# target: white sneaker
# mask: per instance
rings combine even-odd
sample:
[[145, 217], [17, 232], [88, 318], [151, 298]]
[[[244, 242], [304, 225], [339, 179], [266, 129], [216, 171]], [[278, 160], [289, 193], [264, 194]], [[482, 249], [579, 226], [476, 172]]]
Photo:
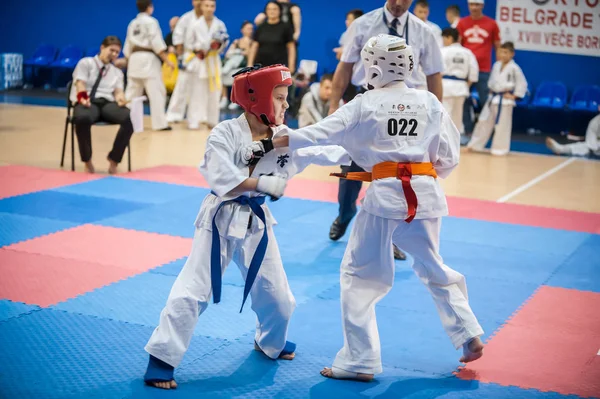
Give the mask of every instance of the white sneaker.
[[230, 103], [228, 107], [227, 108], [232, 111], [236, 110], [240, 108], [238, 104], [234, 103]]
[[226, 109], [229, 103], [229, 99], [228, 101], [227, 97], [223, 97], [220, 102], [220, 109]]

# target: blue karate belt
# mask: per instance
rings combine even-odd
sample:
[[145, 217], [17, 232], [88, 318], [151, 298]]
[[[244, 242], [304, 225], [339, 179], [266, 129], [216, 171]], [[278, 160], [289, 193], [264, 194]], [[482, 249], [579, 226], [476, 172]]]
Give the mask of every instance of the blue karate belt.
[[[214, 215], [212, 222], [212, 237], [211, 260], [211, 281], [213, 292], [213, 301], [215, 304], [220, 302], [221, 295], [222, 279], [220, 235], [216, 223], [217, 216], [221, 208], [228, 203], [237, 203], [243, 205], [248, 205], [255, 215], [262, 221], [265, 226], [263, 235], [254, 254], [249, 267], [244, 289], [243, 301], [240, 311], [241, 314], [248, 295], [252, 287], [266, 253], [268, 238], [265, 214], [261, 206], [265, 201], [266, 197], [262, 196], [257, 197], [239, 196], [239, 197], [221, 202]], [[211, 194], [216, 195], [212, 190]]]
[[511, 91], [497, 92], [491, 91], [491, 95], [488, 100], [490, 104], [489, 104], [490, 106], [492, 102], [495, 96], [500, 96], [500, 100], [499, 101], [497, 114], [495, 122], [495, 126], [496, 125], [498, 124], [502, 108], [503, 95], [507, 93], [513, 94], [515, 90]]
[[463, 81], [467, 82], [468, 81], [467, 78], [461, 78], [451, 75], [443, 75], [443, 79], [454, 80], [459, 81]]

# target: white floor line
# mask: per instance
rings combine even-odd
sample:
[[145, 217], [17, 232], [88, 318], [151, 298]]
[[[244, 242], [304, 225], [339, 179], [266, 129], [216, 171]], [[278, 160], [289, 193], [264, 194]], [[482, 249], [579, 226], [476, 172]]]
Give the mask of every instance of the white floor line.
[[495, 202], [499, 203], [503, 203], [514, 197], [519, 194], [548, 177], [577, 160], [577, 158], [573, 157], [565, 161], [553, 168], [547, 171], [541, 175], [533, 179], [519, 187], [513, 191], [504, 196], [500, 198]]

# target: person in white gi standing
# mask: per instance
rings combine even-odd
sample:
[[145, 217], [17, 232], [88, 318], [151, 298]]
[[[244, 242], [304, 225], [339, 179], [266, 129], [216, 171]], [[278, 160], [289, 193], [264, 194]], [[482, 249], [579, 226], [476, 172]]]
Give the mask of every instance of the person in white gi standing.
[[490, 93], [480, 115], [472, 136], [467, 146], [468, 150], [479, 152], [483, 151], [490, 137], [494, 131], [491, 147], [491, 155], [503, 156], [509, 153], [512, 131], [512, 125], [513, 109], [516, 104], [515, 100], [526, 96], [528, 84], [522, 70], [513, 59], [515, 54], [514, 43], [505, 41], [499, 48], [497, 54], [498, 61], [493, 66], [488, 85]]
[[413, 269], [431, 293], [444, 328], [454, 347], [463, 349], [462, 362], [470, 362], [483, 356], [483, 345], [480, 339], [483, 331], [469, 305], [465, 276], [444, 264], [439, 252], [441, 217], [448, 214], [447, 201], [437, 177], [446, 178], [458, 164], [460, 152], [459, 134], [439, 100], [427, 91], [408, 88], [405, 82], [414, 70], [412, 50], [403, 39], [388, 35], [378, 35], [367, 42], [362, 53], [370, 90], [348, 103], [324, 120], [308, 127], [284, 133], [271, 141], [274, 148], [288, 147], [292, 150], [319, 144], [340, 145], [349, 153], [350, 157], [368, 172], [340, 173], [341, 178], [372, 181], [355, 221], [341, 266], [341, 303], [345, 346], [338, 352], [332, 367], [323, 369], [320, 373], [327, 377], [368, 381], [383, 370], [375, 310], [375, 306], [392, 288], [395, 272], [392, 243], [401, 244], [414, 258]]
[[479, 67], [475, 56], [470, 50], [462, 46], [459, 42], [459, 34], [457, 30], [453, 28], [445, 28], [442, 32], [444, 47], [441, 49], [444, 62], [443, 89], [444, 94], [442, 103], [461, 134], [461, 143], [464, 136], [463, 113], [464, 101], [469, 97], [470, 93], [469, 89], [472, 84], [478, 81]]
[[169, 101], [166, 117], [169, 123], [176, 122], [180, 122], [184, 120], [189, 101], [190, 91], [190, 75], [185, 69], [182, 62], [185, 52], [192, 49], [189, 42], [194, 37], [188, 36], [188, 26], [202, 17], [202, 0], [192, 0], [193, 9], [181, 16], [173, 32], [172, 40], [178, 56], [179, 62], [178, 74], [174, 89]]
[[220, 110], [220, 97], [222, 92], [221, 71], [221, 55], [227, 46], [229, 38], [225, 24], [215, 16], [216, 0], [203, 0], [202, 7], [203, 16], [188, 27], [190, 37], [190, 45], [192, 50], [185, 53], [183, 62], [186, 70], [189, 74], [190, 96], [187, 117], [189, 129], [198, 129], [201, 123], [206, 124], [210, 130], [219, 122]]
[[[360, 52], [370, 37], [383, 33], [404, 38], [409, 45], [414, 49], [413, 62], [415, 66], [421, 66], [424, 73], [422, 76], [411, 75], [406, 81], [407, 87], [418, 88], [427, 88], [441, 100], [443, 96], [442, 81], [443, 62], [440, 49], [430, 28], [418, 18], [409, 12], [413, 0], [387, 0], [384, 6], [363, 15], [352, 23], [347, 32], [347, 43], [344, 47], [343, 53], [334, 75], [332, 96], [330, 102], [330, 114], [339, 108], [339, 101], [351, 80], [353, 84], [367, 88], [364, 68], [360, 63]], [[338, 194], [339, 212], [330, 229], [329, 237], [333, 240], [338, 240], [344, 235], [347, 228], [357, 211], [356, 203], [362, 186], [362, 182], [340, 180]], [[362, 171], [356, 163], [352, 163], [345, 171]], [[406, 255], [396, 248], [395, 253], [396, 259], [406, 259]], [[353, 74], [353, 68], [357, 63], [361, 66]]]
[[176, 67], [168, 59], [167, 47], [157, 20], [152, 17], [154, 10], [152, 0], [137, 0], [136, 3], [139, 13], [136, 18], [132, 20], [128, 26], [123, 52], [128, 61], [127, 73], [128, 81], [125, 95], [128, 101], [143, 95], [144, 90], [148, 96], [153, 130], [166, 131], [172, 129], [168, 125], [165, 114], [166, 96], [166, 89], [162, 77], [162, 67], [161, 60], [173, 68]]
[[272, 227], [276, 222], [265, 202], [265, 194], [277, 199], [282, 196], [287, 180], [313, 162], [324, 166], [350, 162], [347, 154], [341, 147], [333, 146], [295, 151], [284, 149], [272, 150], [263, 158], [254, 157], [252, 141], [266, 140], [279, 134], [287, 106], [288, 87], [293, 83], [288, 67], [277, 65], [258, 69], [252, 68], [244, 69], [234, 78], [232, 100], [246, 111], [238, 118], [221, 122], [210, 133], [200, 170], [213, 191], [204, 200], [195, 222], [196, 229], [190, 255], [172, 288], [166, 305], [160, 316], [160, 322], [144, 349], [151, 355], [144, 380], [147, 384], [164, 389], [175, 388], [174, 368], [178, 366], [187, 350], [199, 317], [208, 308], [211, 292], [215, 303], [220, 302], [222, 274], [233, 258], [245, 280], [243, 306], [249, 293], [252, 300], [252, 310], [258, 315], [254, 348], [272, 359], [293, 360], [296, 344], [286, 341], [289, 321], [295, 307], [295, 300], [290, 290]]

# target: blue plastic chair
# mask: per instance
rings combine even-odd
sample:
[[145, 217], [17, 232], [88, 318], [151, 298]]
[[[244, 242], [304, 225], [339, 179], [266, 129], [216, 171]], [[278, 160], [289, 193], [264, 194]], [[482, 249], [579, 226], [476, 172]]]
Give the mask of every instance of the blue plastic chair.
[[562, 82], [543, 82], [536, 91], [535, 96], [532, 102], [532, 105], [539, 108], [544, 108], [559, 109], [564, 107], [567, 102], [567, 88]]
[[516, 106], [519, 107], [526, 108], [530, 104], [531, 98], [531, 93], [529, 89], [528, 89], [525, 95], [522, 99], [516, 101]]
[[55, 59], [57, 50], [54, 46], [46, 44], [41, 44], [36, 50], [31, 58], [30, 58], [23, 62], [25, 66], [47, 66], [51, 64]]
[[598, 112], [598, 106], [600, 103], [600, 86], [592, 85], [584, 85], [576, 88], [573, 94], [569, 105], [572, 110]]
[[68, 69], [75, 68], [76, 65], [83, 56], [83, 51], [78, 47], [70, 45], [63, 49], [60, 53], [58, 57], [51, 65], [51, 67], [56, 68], [63, 68]]

